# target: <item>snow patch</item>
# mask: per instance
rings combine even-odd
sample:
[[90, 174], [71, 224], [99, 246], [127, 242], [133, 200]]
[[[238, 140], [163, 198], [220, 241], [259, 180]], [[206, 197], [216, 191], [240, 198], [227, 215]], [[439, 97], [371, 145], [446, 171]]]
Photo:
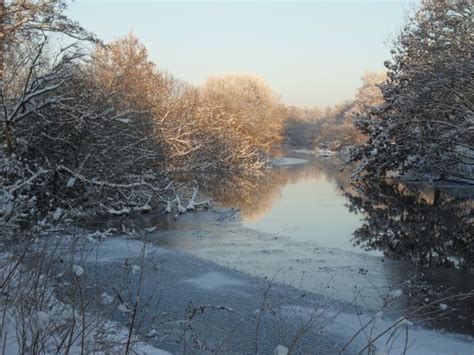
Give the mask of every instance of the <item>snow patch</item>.
[[183, 281], [192, 284], [199, 288], [209, 290], [214, 290], [224, 288], [232, 286], [242, 285], [246, 283], [243, 281], [231, 278], [222, 273], [218, 272], [211, 272], [203, 275], [197, 278], [189, 279]]
[[101, 295], [101, 304], [104, 305], [108, 305], [114, 302], [114, 297], [110, 295], [105, 292], [104, 291]]
[[131, 268], [131, 272], [134, 274], [138, 273], [140, 271], [140, 267], [137, 265], [132, 265]]
[[309, 149], [295, 149], [293, 150], [295, 153], [306, 154], [314, 154], [314, 151]]
[[58, 207], [53, 214], [53, 216], [52, 216], [54, 221], [55, 221], [59, 220], [63, 212], [63, 210], [62, 209]]
[[78, 277], [82, 276], [84, 272], [84, 270], [81, 266], [77, 265], [73, 265], [72, 272], [73, 270], [74, 275], [76, 275]]
[[316, 149], [315, 151], [315, 155], [323, 157], [330, 157], [335, 155], [337, 153], [328, 149]]
[[394, 290], [393, 290], [389, 292], [389, 297], [392, 298], [392, 299], [401, 297], [403, 294], [402, 290], [398, 289]]
[[272, 163], [277, 166], [282, 166], [293, 165], [304, 164], [308, 162], [309, 161], [305, 159], [286, 157], [277, 157], [272, 159]]
[[129, 122], [130, 124], [130, 119], [122, 118], [118, 118], [117, 121], [128, 124]]
[[156, 247], [150, 244], [146, 244], [143, 242], [138, 240], [128, 239], [124, 237], [120, 237], [116, 238], [108, 238], [98, 246], [96, 252], [90, 254], [87, 259], [89, 261], [108, 262], [121, 261], [125, 259], [141, 258], [143, 252], [143, 248], [145, 248], [145, 257], [159, 253], [161, 254], [169, 252], [164, 249]]
[[[340, 312], [337, 310], [326, 310], [322, 316], [321, 322], [329, 321], [324, 331], [338, 339], [349, 340], [361, 327], [361, 325], [369, 322], [375, 318], [376, 322], [373, 325], [372, 333], [374, 337], [395, 324], [397, 324], [392, 330], [383, 335], [374, 343], [377, 355], [386, 353], [395, 354], [403, 353], [405, 346], [405, 331], [408, 326], [408, 348], [406, 354], [420, 355], [431, 354], [450, 354], [455, 355], [468, 354], [472, 354], [472, 345], [474, 340], [472, 337], [426, 329], [420, 326], [416, 326], [410, 321], [404, 317], [397, 320], [391, 319], [381, 319], [383, 313], [379, 312], [375, 315], [367, 314], [358, 314], [346, 312]], [[300, 319], [307, 320], [316, 313], [313, 308], [292, 305], [282, 306], [281, 312], [284, 316], [291, 318], [296, 316]], [[360, 350], [368, 343], [363, 333], [356, 337], [353, 344]], [[396, 336], [392, 335], [393, 331], [397, 332]], [[387, 348], [387, 343], [391, 346]]]
[[446, 304], [442, 303], [438, 305], [440, 306], [439, 307], [441, 311], [445, 311], [449, 308], [448, 307]]
[[131, 310], [128, 304], [124, 303], [120, 304], [117, 308], [119, 308], [117, 309], [124, 313], [128, 313], [132, 311]]
[[76, 178], [74, 177], [70, 177], [67, 182], [66, 185], [66, 186], [70, 188], [71, 187], [73, 187], [76, 181]]
[[287, 355], [289, 351], [285, 346], [279, 345], [274, 349], [273, 355]]

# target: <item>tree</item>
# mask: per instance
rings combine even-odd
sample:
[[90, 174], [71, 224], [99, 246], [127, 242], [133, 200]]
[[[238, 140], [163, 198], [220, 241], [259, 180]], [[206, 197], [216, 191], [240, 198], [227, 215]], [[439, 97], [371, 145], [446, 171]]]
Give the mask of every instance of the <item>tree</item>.
[[439, 178], [456, 178], [474, 182], [474, 116], [473, 112], [474, 88], [472, 77], [474, 70], [474, 62], [472, 58], [473, 36], [472, 5], [470, 1], [424, 1], [420, 8], [403, 30], [392, 50], [392, 60], [387, 62], [388, 80], [381, 85], [384, 102], [358, 118], [358, 125], [362, 132], [368, 136], [367, 142], [361, 146], [354, 158], [362, 161], [356, 173], [364, 172], [369, 175], [382, 176], [389, 172], [424, 174]]
[[[33, 89], [29, 85], [33, 82], [33, 78], [43, 76], [47, 78], [42, 71], [47, 66], [44, 54], [48, 33], [56, 33], [82, 40], [97, 41], [96, 37], [88, 32], [77, 23], [72, 21], [63, 14], [66, 6], [63, 0], [46, 0], [42, 1], [24, 0], [9, 2], [6, 6], [3, 0], [0, 6], [0, 23], [1, 27], [0, 42], [0, 69], [1, 77], [0, 94], [4, 109], [0, 114], [0, 127], [2, 131], [2, 141], [6, 144], [9, 154], [13, 153], [15, 142], [14, 125], [21, 117], [25, 117], [25, 111], [18, 116], [36, 96], [31, 94]], [[56, 56], [56, 65], [60, 60], [60, 56], [73, 57], [78, 55], [75, 47], [71, 46], [60, 51]], [[44, 87], [46, 91], [52, 89]]]
[[342, 102], [332, 107], [328, 107], [324, 109], [312, 108], [314, 109], [299, 109], [292, 107], [286, 107], [286, 118], [284, 126], [284, 130], [285, 140], [293, 145], [302, 145], [310, 147], [314, 146], [328, 148], [332, 150], [342, 150], [364, 142], [365, 136], [358, 130], [354, 124], [354, 118], [366, 112], [372, 107], [381, 104], [383, 101], [382, 92], [378, 86], [387, 79], [386, 72], [381, 72], [369, 71], [361, 78], [362, 84], [358, 90], [354, 100]]
[[[59, 2], [13, 2], [6, 12], [26, 17], [9, 34], [5, 55], [5, 70], [0, 105], [0, 120], [2, 131], [2, 146], [0, 150], [0, 222], [2, 230], [12, 235], [18, 234], [18, 228], [33, 234], [50, 222], [58, 223], [65, 219], [75, 219], [100, 213], [124, 214], [135, 210], [146, 211], [161, 203], [171, 199], [172, 192], [163, 189], [169, 182], [158, 164], [162, 156], [155, 139], [155, 122], [152, 115], [144, 113], [139, 102], [121, 92], [111, 91], [91, 69], [91, 65], [80, 44], [72, 44], [55, 53], [48, 49], [49, 40], [45, 35], [45, 30], [72, 31], [74, 38], [79, 34], [66, 25], [72, 24], [65, 17], [55, 12], [60, 10]], [[51, 4], [52, 8], [46, 7], [45, 13], [31, 13], [34, 9], [44, 10], [44, 4]]]
[[67, 6], [65, 0], [14, 0], [8, 2], [5, 8], [5, 14], [3, 26], [5, 37], [8, 42], [18, 42], [40, 36], [46, 33], [62, 33], [79, 40], [91, 40], [96, 41], [97, 39], [93, 34], [87, 31], [78, 23], [68, 18], [64, 13]]
[[376, 71], [369, 71], [365, 73], [361, 79], [362, 85], [358, 88], [351, 112], [351, 116], [356, 116], [367, 112], [370, 108], [383, 104], [383, 95], [381, 90], [379, 86], [384, 83], [387, 79], [387, 75], [385, 71], [380, 72]]
[[225, 119], [232, 123], [232, 127], [236, 134], [240, 135], [257, 148], [267, 151], [273, 143], [278, 142], [281, 138], [283, 118], [283, 111], [279, 100], [265, 81], [259, 77], [251, 74], [233, 74], [231, 75], [213, 76], [209, 77], [202, 90], [203, 96], [208, 106], [218, 114], [219, 111], [224, 113]]
[[138, 109], [151, 111], [158, 101], [164, 101], [169, 89], [168, 84], [163, 76], [158, 71], [155, 64], [149, 59], [147, 50], [143, 44], [131, 33], [104, 46], [98, 44], [93, 52], [89, 70], [100, 85], [112, 95], [117, 97]]

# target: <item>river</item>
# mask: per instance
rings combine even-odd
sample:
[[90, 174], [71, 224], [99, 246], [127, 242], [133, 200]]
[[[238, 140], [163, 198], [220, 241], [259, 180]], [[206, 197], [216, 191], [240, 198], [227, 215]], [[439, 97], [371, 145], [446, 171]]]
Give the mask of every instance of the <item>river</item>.
[[[394, 315], [407, 315], [414, 307], [425, 306], [449, 292], [468, 292], [474, 290], [473, 259], [473, 224], [474, 190], [471, 186], [445, 184], [434, 186], [401, 183], [351, 185], [349, 171], [340, 172], [340, 164], [333, 158], [319, 158], [302, 151], [292, 151], [285, 157], [277, 160], [278, 166], [261, 174], [222, 174], [196, 176], [206, 194], [212, 197], [217, 208], [210, 211], [186, 214], [177, 219], [158, 217], [153, 221], [159, 230], [154, 240], [157, 245], [187, 253], [254, 276], [263, 277], [338, 301], [353, 304], [362, 311], [373, 311], [382, 307], [388, 291], [402, 288], [407, 296], [401, 297], [389, 311]], [[474, 304], [471, 300], [445, 302], [450, 309], [450, 316], [426, 320], [427, 326], [469, 334], [474, 334]]]

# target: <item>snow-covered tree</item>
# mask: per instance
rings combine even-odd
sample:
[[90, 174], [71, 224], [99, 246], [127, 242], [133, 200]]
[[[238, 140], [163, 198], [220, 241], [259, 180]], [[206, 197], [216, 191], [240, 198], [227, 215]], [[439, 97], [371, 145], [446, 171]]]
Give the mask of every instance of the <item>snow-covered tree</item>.
[[247, 139], [250, 144], [267, 150], [273, 143], [278, 142], [281, 138], [283, 118], [283, 110], [278, 98], [266, 82], [261, 78], [252, 74], [226, 74], [228, 75], [213, 76], [209, 77], [202, 90], [203, 95], [210, 108], [222, 113], [227, 117], [222, 117], [231, 122], [235, 133]]
[[392, 60], [386, 62], [388, 73], [388, 80], [380, 86], [384, 100], [382, 104], [373, 108], [358, 118], [358, 126], [369, 138], [354, 157], [362, 162], [357, 171], [377, 176], [384, 176], [387, 172], [427, 174], [431, 177], [474, 180], [474, 115], [473, 111], [474, 93], [473, 75], [474, 63], [472, 55], [473, 41], [472, 1], [423, 1], [420, 8], [402, 31], [392, 50]]
[[18, 232], [18, 228], [28, 231], [34, 235], [36, 227], [40, 228], [50, 222], [57, 222], [97, 213], [124, 213], [136, 210], [148, 210], [168, 195], [162, 188], [169, 182], [157, 166], [161, 158], [154, 135], [154, 119], [138, 110], [130, 98], [107, 90], [90, 69], [89, 61], [80, 44], [73, 43], [59, 50], [53, 50], [47, 35], [50, 31], [56, 32], [56, 37], [62, 35], [82, 39], [91, 37], [62, 14], [63, 3], [58, 1], [22, 1], [7, 4], [6, 9], [7, 36], [4, 44], [4, 70], [1, 90], [0, 115], [1, 142], [0, 153], [0, 221], [2, 233], [11, 231], [10, 236]]
[[[242, 77], [239, 82], [234, 76], [223, 76], [212, 89], [207, 83], [202, 89], [193, 87], [161, 71], [149, 60], [147, 50], [134, 35], [130, 34], [105, 46], [96, 46], [89, 68], [100, 85], [113, 96], [141, 111], [143, 116], [150, 116], [154, 122], [153, 129], [156, 143], [162, 155], [160, 161], [165, 169], [173, 171], [179, 170], [230, 169], [253, 168], [261, 166], [261, 151], [267, 150], [270, 144], [270, 139], [276, 139], [275, 125], [281, 124], [278, 114], [268, 119], [275, 111], [276, 98], [266, 84], [258, 78]], [[250, 129], [250, 125], [261, 125], [259, 129]]]
[[353, 116], [359, 115], [368, 111], [372, 107], [377, 106], [383, 103], [383, 96], [379, 86], [384, 83], [387, 79], [387, 75], [385, 71], [368, 71], [361, 77], [362, 85], [358, 89], [356, 93], [356, 97], [354, 101], [353, 106], [350, 113]]

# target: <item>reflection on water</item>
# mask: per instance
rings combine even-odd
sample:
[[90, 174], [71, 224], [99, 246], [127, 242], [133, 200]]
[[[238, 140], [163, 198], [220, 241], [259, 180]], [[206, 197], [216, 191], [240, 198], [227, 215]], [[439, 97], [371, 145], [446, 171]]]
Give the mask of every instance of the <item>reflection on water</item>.
[[348, 200], [348, 206], [351, 211], [361, 213], [363, 217], [363, 225], [354, 231], [354, 240], [356, 244], [361, 246], [368, 250], [381, 250], [390, 258], [413, 261], [423, 267], [432, 266], [454, 267], [467, 270], [473, 269], [474, 243], [474, 192], [472, 188], [466, 187], [430, 187], [397, 183], [388, 184], [384, 183], [366, 181], [357, 183], [357, 193], [349, 192], [345, 194]]
[[474, 189], [469, 186], [429, 186], [418, 184], [386, 183], [367, 181], [352, 183], [349, 176], [350, 168], [341, 172], [341, 165], [334, 159], [321, 160], [314, 159], [308, 164], [282, 167], [257, 174], [233, 173], [217, 175], [204, 175], [196, 177], [212, 199], [222, 206], [238, 208], [245, 226], [273, 234], [283, 234], [299, 241], [312, 241], [323, 247], [338, 248], [355, 251], [378, 251], [393, 259], [413, 261], [423, 266], [441, 266], [465, 269], [473, 268], [474, 243]]
[[352, 251], [356, 251], [350, 242], [352, 231], [360, 226], [360, 217], [355, 214], [350, 213], [344, 205], [345, 199], [340, 190], [335, 186], [335, 182], [324, 176], [301, 178], [297, 183], [287, 184], [281, 191], [279, 200], [262, 216], [255, 220], [245, 220], [243, 225], [267, 233], [288, 235], [293, 240], [301, 242], [315, 242], [319, 247], [336, 248]]
[[[339, 173], [340, 167], [329, 160], [312, 160], [310, 164], [291, 165], [256, 173], [234, 172], [219, 174], [210, 174], [195, 176], [195, 178], [214, 201], [223, 206], [239, 208], [244, 221], [248, 222], [255, 221], [261, 218], [281, 200], [284, 188], [305, 181], [325, 181], [327, 185], [319, 191], [326, 194], [339, 186], [348, 186], [350, 179], [348, 173]], [[316, 201], [319, 196], [314, 196]]]
[[[466, 292], [474, 289], [473, 264], [474, 188], [467, 186], [427, 186], [415, 184], [369, 182], [351, 183], [349, 170], [341, 172], [341, 165], [334, 159], [316, 159], [302, 153], [293, 153], [292, 157], [309, 159], [308, 164], [285, 166], [258, 174], [235, 173], [193, 176], [203, 189], [218, 205], [238, 209], [240, 218], [237, 222], [225, 218], [225, 214], [215, 210], [218, 220], [196, 214], [185, 215], [177, 221], [160, 219], [156, 221], [160, 231], [155, 242], [168, 247], [186, 251], [199, 257], [255, 275], [273, 277], [279, 282], [285, 283], [344, 302], [352, 302], [355, 291], [364, 296], [364, 307], [375, 309], [379, 295], [391, 287], [396, 287], [411, 277], [417, 277], [426, 294], [439, 287], [450, 287], [457, 292]], [[432, 325], [466, 333], [474, 333], [474, 318], [464, 315], [474, 313], [474, 305], [472, 298], [452, 306], [458, 308], [459, 314], [453, 313], [456, 319]], [[410, 299], [396, 311], [400, 314], [413, 305]]]

